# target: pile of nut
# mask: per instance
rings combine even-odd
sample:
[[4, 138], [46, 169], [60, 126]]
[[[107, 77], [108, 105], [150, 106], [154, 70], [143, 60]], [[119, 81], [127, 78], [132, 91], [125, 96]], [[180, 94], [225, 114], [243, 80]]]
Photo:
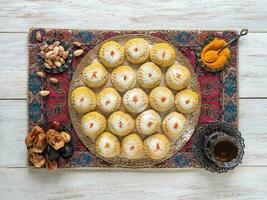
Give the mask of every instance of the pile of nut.
[[[54, 43], [50, 44], [44, 44], [39, 47], [39, 51], [41, 56], [44, 60], [44, 66], [49, 69], [54, 68], [60, 67], [65, 64], [66, 61], [70, 53], [69, 50], [65, 49], [61, 44], [60, 41], [55, 41]], [[74, 41], [73, 44], [75, 50], [74, 50], [73, 54], [76, 58], [77, 57], [81, 56], [84, 52], [83, 48], [81, 43], [77, 41]], [[35, 38], [38, 42], [42, 43], [43, 39], [41, 32], [37, 31], [36, 33], [35, 31]]]
[[46, 133], [44, 129], [37, 125], [30, 131], [25, 139], [25, 143], [27, 147], [29, 159], [32, 164], [37, 168], [43, 167], [45, 165], [49, 170], [53, 170], [57, 168], [58, 164], [57, 160], [61, 157], [66, 159], [71, 157], [74, 151], [71, 140], [71, 136], [67, 132], [60, 130], [60, 126], [58, 122], [52, 122], [52, 123]]
[[41, 57], [44, 59], [44, 66], [49, 69], [54, 68], [61, 67], [66, 61], [69, 55], [69, 50], [65, 49], [64, 48], [60, 43], [59, 41], [55, 41], [55, 42], [49, 45], [48, 44], [44, 44], [39, 47]]

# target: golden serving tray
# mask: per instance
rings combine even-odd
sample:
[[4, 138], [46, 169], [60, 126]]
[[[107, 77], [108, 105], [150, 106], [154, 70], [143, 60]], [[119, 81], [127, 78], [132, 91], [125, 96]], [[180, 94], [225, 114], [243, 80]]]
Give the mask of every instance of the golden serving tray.
[[[163, 159], [159, 160], [153, 160], [145, 156], [141, 159], [131, 160], [121, 157], [111, 158], [104, 158], [97, 154], [95, 147], [95, 142], [84, 134], [81, 129], [80, 124], [82, 114], [77, 113], [73, 108], [71, 104], [71, 92], [76, 88], [81, 86], [85, 86], [82, 80], [82, 70], [96, 60], [99, 60], [98, 54], [99, 50], [103, 43], [110, 41], [115, 41], [123, 45], [130, 39], [138, 37], [146, 39], [151, 46], [157, 43], [166, 42], [158, 38], [153, 37], [148, 35], [140, 34], [130, 34], [112, 38], [96, 46], [84, 56], [73, 75], [71, 80], [69, 89], [68, 102], [69, 112], [72, 124], [78, 136], [87, 148], [93, 153], [97, 156], [106, 161], [112, 163], [117, 167], [134, 168], [142, 168], [151, 167], [156, 164], [161, 162], [171, 157], [177, 153], [186, 143], [192, 135], [198, 122], [199, 117], [201, 109], [201, 103], [200, 103], [195, 111], [191, 114], [184, 115], [187, 119], [186, 129], [184, 131], [181, 138], [171, 145], [171, 149], [167, 156]], [[199, 94], [200, 100], [199, 102], [201, 102], [200, 89], [199, 83], [196, 75], [190, 63], [180, 51], [173, 47], [176, 52], [176, 62], [187, 67], [190, 71], [192, 75], [192, 79], [188, 87]], [[104, 87], [112, 87], [109, 76], [107, 84], [100, 88], [91, 88], [97, 95]], [[126, 59], [123, 65], [131, 66], [133, 69], [137, 70], [140, 65], [128, 63]], [[159, 113], [162, 119], [171, 112], [176, 110], [175, 105], [169, 112]], [[127, 112], [124, 108], [122, 104], [120, 110], [128, 113], [135, 119], [138, 114], [134, 114]], [[101, 113], [108, 118], [109, 114], [101, 112], [98, 108], [95, 110]], [[166, 68], [161, 68], [162, 73], [164, 78], [165, 76]], [[160, 86], [166, 86], [163, 77]], [[148, 94], [150, 90], [142, 89]], [[136, 88], [140, 87], [137, 81]], [[111, 73], [112, 69], [106, 69]], [[147, 136], [141, 135], [142, 139]], [[120, 93], [122, 97], [124, 93]], [[161, 129], [158, 133], [162, 133]], [[149, 105], [148, 109], [152, 108]], [[175, 94], [174, 90], [171, 91]], [[123, 137], [117, 137], [120, 139]], [[108, 126], [106, 130], [108, 131]]]

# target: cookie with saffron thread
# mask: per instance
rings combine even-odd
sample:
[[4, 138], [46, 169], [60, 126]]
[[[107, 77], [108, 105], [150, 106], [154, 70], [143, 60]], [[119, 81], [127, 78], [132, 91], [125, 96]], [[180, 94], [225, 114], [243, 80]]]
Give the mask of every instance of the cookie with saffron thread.
[[165, 158], [168, 154], [170, 150], [171, 146], [170, 142], [167, 137], [163, 134], [157, 134], [159, 133], [152, 135], [147, 138], [144, 140], [144, 144], [146, 155], [150, 158], [154, 160], [159, 160]]
[[93, 111], [95, 112], [91, 112], [84, 115], [81, 120], [81, 128], [84, 134], [88, 137], [94, 140], [102, 133], [105, 131], [107, 122], [106, 118], [101, 114], [97, 112]]
[[127, 66], [120, 66], [112, 71], [111, 77], [111, 81], [114, 88], [120, 92], [124, 92], [135, 87], [136, 83], [136, 73], [131, 67]]
[[134, 113], [139, 113], [143, 111], [148, 108], [149, 102], [147, 94], [141, 89], [139, 88], [133, 88], [135, 89], [128, 90], [123, 96], [123, 104], [124, 106], [129, 112]]
[[149, 135], [156, 133], [160, 128], [161, 124], [161, 118], [159, 114], [155, 111], [151, 109], [149, 110], [147, 110], [138, 115], [136, 119], [136, 128], [137, 130], [140, 134]]
[[116, 136], [109, 132], [104, 132], [98, 137], [95, 144], [96, 146], [96, 150], [97, 154], [105, 158], [113, 158], [119, 156], [121, 151], [120, 142]]
[[150, 92], [149, 96], [149, 100], [151, 107], [155, 110], [159, 112], [165, 112], [169, 110], [173, 107], [174, 103], [174, 96], [172, 92], [172, 91], [165, 87], [156, 87]]
[[125, 53], [127, 60], [131, 63], [135, 64], [139, 64], [143, 63], [148, 59], [150, 51], [149, 44], [145, 39], [141, 38], [135, 38], [128, 40], [125, 44]]
[[146, 62], [148, 63], [144, 63], [138, 70], [137, 75], [137, 80], [141, 87], [145, 89], [151, 89], [156, 87], [160, 85], [162, 77], [162, 73], [160, 68], [152, 62]]
[[198, 93], [195, 92], [189, 89], [185, 89], [177, 93], [175, 97], [175, 105], [178, 111], [184, 114], [189, 114], [194, 112], [199, 105], [199, 97]]
[[191, 80], [191, 74], [189, 70], [185, 67], [181, 65], [177, 64], [173, 64], [170, 68], [169, 67], [165, 75], [165, 80], [168, 87], [175, 90], [180, 90], [186, 88], [189, 84]]
[[122, 46], [118, 43], [114, 41], [110, 41], [105, 43], [100, 47], [99, 53], [99, 57], [100, 61], [105, 67], [110, 68], [114, 68], [123, 64], [124, 60], [124, 47]]
[[122, 143], [122, 157], [129, 159], [139, 159], [143, 157], [144, 157], [145, 153], [144, 150], [144, 146], [143, 141], [140, 136], [134, 133], [131, 134], [123, 138]]
[[90, 89], [86, 87], [79, 87], [75, 89], [74, 89], [71, 94], [71, 101], [72, 105], [76, 112], [80, 113], [84, 113], [89, 112], [95, 109], [96, 105], [96, 96], [94, 92]]
[[170, 45], [166, 43], [157, 43], [151, 48], [150, 53], [150, 57], [151, 61], [158, 65], [159, 66], [164, 67], [168, 67], [172, 65], [174, 63], [176, 55], [175, 52], [174, 48]]
[[170, 140], [174, 142], [178, 140], [182, 135], [184, 131], [186, 128], [186, 119], [184, 115], [180, 113], [176, 112], [171, 112], [165, 117], [162, 123], [162, 127], [163, 131]]
[[113, 88], [103, 88], [105, 89], [101, 90], [97, 97], [97, 105], [98, 107], [102, 112], [109, 113], [116, 111], [120, 108], [121, 102], [121, 97], [119, 93]]
[[108, 72], [103, 65], [98, 62], [94, 63], [92, 63], [92, 64], [84, 68], [82, 72], [83, 80], [86, 85], [91, 88], [95, 88], [103, 86], [108, 80], [109, 75]]
[[118, 136], [125, 136], [132, 132], [134, 128], [134, 119], [128, 114], [121, 111], [118, 111], [111, 114], [108, 119], [108, 126], [110, 131], [114, 134]]

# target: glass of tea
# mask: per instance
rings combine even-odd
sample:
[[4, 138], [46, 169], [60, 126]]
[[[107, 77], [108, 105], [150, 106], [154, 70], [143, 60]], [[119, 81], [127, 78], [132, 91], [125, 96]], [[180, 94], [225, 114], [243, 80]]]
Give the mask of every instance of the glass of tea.
[[208, 158], [220, 166], [223, 167], [231, 168], [239, 164], [242, 158], [242, 149], [241, 145], [236, 137], [228, 135], [222, 132], [217, 131], [211, 134], [205, 138], [204, 149], [205, 152]]

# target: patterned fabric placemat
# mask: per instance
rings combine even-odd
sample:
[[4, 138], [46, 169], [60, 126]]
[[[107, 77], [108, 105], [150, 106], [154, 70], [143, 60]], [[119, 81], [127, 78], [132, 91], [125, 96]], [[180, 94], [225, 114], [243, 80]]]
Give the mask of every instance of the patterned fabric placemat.
[[[215, 36], [224, 39], [228, 41], [234, 38], [238, 33], [234, 31], [184, 31], [180, 30], [174, 31], [159, 30], [139, 31], [115, 31], [56, 29], [33, 28], [29, 30], [28, 37], [28, 51], [29, 55], [28, 74], [28, 119], [29, 129], [38, 124], [45, 124], [48, 122], [57, 121], [65, 125], [64, 126], [71, 135], [73, 139], [75, 152], [71, 158], [67, 159], [60, 158], [58, 162], [60, 168], [115, 168], [116, 166], [97, 157], [88, 150], [79, 139], [72, 126], [68, 112], [68, 94], [69, 84], [73, 73], [83, 57], [73, 57], [72, 66], [65, 72], [58, 74], [47, 74], [45, 78], [41, 79], [35, 74], [42, 68], [37, 64], [38, 42], [35, 37], [36, 31], [40, 32], [44, 41], [49, 40], [61, 40], [67, 43], [71, 43], [74, 41], [78, 41], [84, 44], [83, 50], [85, 51], [84, 55], [93, 48], [105, 40], [118, 36], [126, 34], [145, 34], [153, 36], [169, 42], [180, 51], [189, 60], [197, 75], [200, 84], [202, 99], [201, 113], [197, 128], [207, 123], [214, 121], [223, 121], [238, 127], [238, 43], [231, 46], [231, 56], [227, 67], [222, 71], [218, 73], [211, 73], [206, 71], [199, 66], [197, 62], [197, 51], [202, 42], [211, 36]], [[169, 159], [159, 164], [154, 165], [153, 168], [177, 168], [200, 167], [190, 150], [192, 143], [193, 135], [185, 146], [175, 155]], [[60, 83], [56, 86], [47, 83], [50, 77], [56, 77]], [[43, 98], [37, 93], [41, 90], [49, 90], [50, 94], [47, 98]]]

